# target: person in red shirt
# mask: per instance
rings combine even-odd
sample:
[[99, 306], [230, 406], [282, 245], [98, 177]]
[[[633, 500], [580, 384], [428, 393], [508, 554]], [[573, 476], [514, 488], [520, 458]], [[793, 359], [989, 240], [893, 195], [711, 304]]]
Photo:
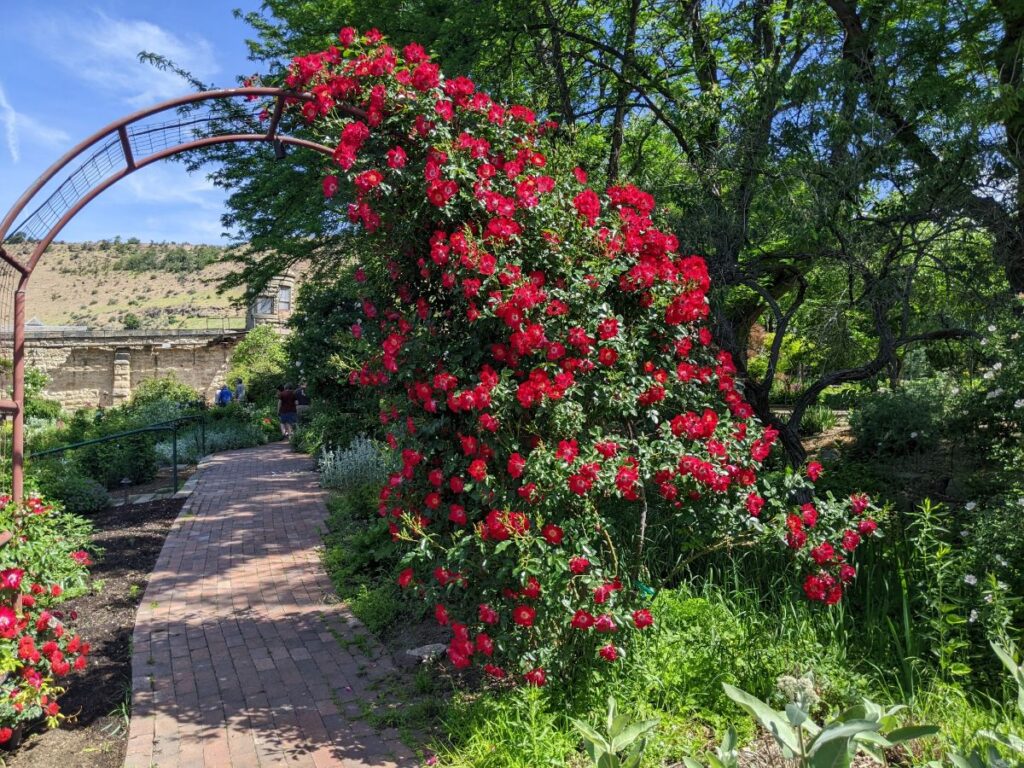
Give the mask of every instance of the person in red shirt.
[[283, 387], [278, 387], [278, 412], [282, 436], [286, 438], [290, 438], [294, 431], [297, 420], [296, 398], [293, 388], [291, 384], [287, 384]]

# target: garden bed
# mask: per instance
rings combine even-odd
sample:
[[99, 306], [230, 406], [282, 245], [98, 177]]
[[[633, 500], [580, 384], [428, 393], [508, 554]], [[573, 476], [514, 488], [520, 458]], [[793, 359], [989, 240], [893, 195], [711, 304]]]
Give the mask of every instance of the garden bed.
[[127, 741], [131, 683], [131, 641], [137, 608], [166, 536], [183, 503], [183, 499], [169, 499], [140, 504], [112, 508], [91, 517], [95, 527], [93, 545], [104, 550], [93, 569], [94, 589], [90, 594], [64, 604], [62, 610], [79, 612], [76, 628], [92, 647], [86, 672], [71, 677], [68, 691], [61, 699], [62, 707], [68, 718], [59, 729], [29, 734], [16, 752], [5, 757], [6, 765], [15, 768], [114, 768], [122, 765]]

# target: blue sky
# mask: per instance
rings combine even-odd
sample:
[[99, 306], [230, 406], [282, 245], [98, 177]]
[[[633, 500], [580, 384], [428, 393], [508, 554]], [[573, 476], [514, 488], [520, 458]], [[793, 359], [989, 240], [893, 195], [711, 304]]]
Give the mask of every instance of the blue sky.
[[[253, 73], [255, 65], [247, 60], [244, 42], [251, 29], [232, 15], [232, 9], [258, 10], [259, 0], [44, 0], [0, 0], [0, 218], [33, 180], [70, 147], [108, 123], [135, 110], [190, 91], [186, 83], [136, 60], [141, 49], [163, 54], [208, 83], [226, 87], [236, 85], [236, 76]], [[156, 241], [221, 242], [223, 194], [200, 175], [189, 176], [179, 163], [164, 160], [125, 178], [87, 206], [58, 236], [63, 240], [97, 240], [118, 235]]]

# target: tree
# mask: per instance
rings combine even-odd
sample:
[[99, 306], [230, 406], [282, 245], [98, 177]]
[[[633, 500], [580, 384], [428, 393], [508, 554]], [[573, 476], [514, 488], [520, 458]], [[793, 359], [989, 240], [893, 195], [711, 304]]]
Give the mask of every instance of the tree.
[[717, 348], [707, 327], [709, 278], [704, 259], [680, 254], [677, 237], [657, 228], [654, 197], [629, 183], [594, 188], [546, 123], [525, 106], [498, 104], [465, 76], [445, 80], [422, 47], [411, 43], [398, 53], [374, 30], [362, 36], [346, 27], [335, 46], [294, 59], [288, 80], [315, 95], [302, 107], [317, 138], [340, 136], [335, 161], [319, 182], [326, 206], [345, 210], [360, 257], [353, 275], [362, 323], [348, 329], [353, 343], [348, 379], [379, 404], [378, 435], [394, 454], [393, 469], [378, 494], [381, 523], [406, 550], [399, 584], [429, 600], [438, 623], [451, 629], [448, 657], [459, 668], [476, 661], [498, 679], [520, 673], [528, 684], [543, 685], [549, 672], [571, 674], [580, 658], [616, 662], [626, 632], [651, 626], [651, 610], [636, 605], [636, 579], [669, 584], [681, 562], [739, 543], [788, 544], [806, 573], [803, 590], [810, 599], [834, 605], [855, 572], [847, 557], [875, 530], [865, 497], [804, 499], [822, 467], [808, 464], [806, 476], [758, 477], [778, 433], [757, 423], [738, 389], [730, 353]]
[[[909, 4], [750, 0], [666, 0], [478, 2], [468, 0], [362, 3], [334, 0], [298, 4], [270, 0], [264, 14], [247, 15], [258, 36], [249, 45], [268, 82], [283, 82], [288, 56], [328, 45], [341, 25], [378, 26], [402, 45], [413, 32], [439, 51], [441, 63], [450, 73], [469, 72], [500, 98], [522, 97], [565, 123], [560, 137], [592, 172], [647, 184], [664, 202], [684, 250], [706, 254], [717, 291], [715, 335], [736, 360], [748, 397], [762, 421], [777, 426], [793, 463], [803, 460], [798, 427], [804, 411], [830, 386], [896, 372], [907, 347], [959, 339], [972, 333], [961, 317], [919, 311], [921, 289], [941, 273], [951, 292], [973, 292], [981, 303], [1020, 289], [1021, 220], [1015, 177], [1021, 167], [1017, 138], [1024, 127], [1014, 95], [1019, 86], [1018, 46], [1021, 28], [1012, 4], [971, 1], [950, 6], [938, 0]], [[226, 147], [213, 156], [225, 164], [214, 178], [232, 191], [226, 222], [253, 244], [241, 279], [256, 285], [288, 262], [316, 255], [317, 264], [334, 266], [346, 222], [315, 204], [301, 178], [319, 167], [319, 159], [296, 154], [281, 165], [257, 148]], [[785, 420], [769, 409], [783, 341], [827, 301], [870, 343], [809, 381]], [[776, 334], [760, 376], [746, 365], [752, 329], [767, 322]], [[302, 133], [304, 121], [292, 116], [287, 129]], [[979, 291], [974, 281], [980, 273], [989, 285]], [[949, 245], [965, 241], [971, 248], [951, 251]], [[996, 264], [1006, 279], [991, 279]], [[851, 347], [849, 335], [832, 340]]]
[[250, 330], [232, 352], [228, 380], [232, 382], [237, 378], [241, 378], [245, 384], [247, 400], [261, 404], [273, 400], [275, 387], [285, 383], [284, 379], [287, 374], [288, 360], [281, 335], [271, 326], [261, 325]]

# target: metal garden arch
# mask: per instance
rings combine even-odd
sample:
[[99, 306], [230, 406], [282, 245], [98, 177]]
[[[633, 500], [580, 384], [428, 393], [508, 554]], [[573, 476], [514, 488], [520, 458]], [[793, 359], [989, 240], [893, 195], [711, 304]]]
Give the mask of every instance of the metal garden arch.
[[[12, 444], [12, 494], [15, 501], [22, 501], [24, 489], [25, 303], [27, 283], [44, 252], [66, 224], [103, 191], [130, 174], [153, 163], [181, 153], [216, 144], [251, 141], [272, 143], [280, 157], [285, 145], [295, 145], [331, 156], [333, 148], [277, 132], [286, 103], [312, 99], [310, 95], [271, 87], [246, 87], [199, 92], [158, 104], [123, 117], [93, 134], [58, 159], [23, 193], [0, 222], [0, 322], [10, 326], [10, 331], [3, 330], [11, 344], [13, 365], [11, 399], [0, 399], [0, 414], [13, 417]], [[242, 98], [261, 101], [260, 110], [267, 99], [274, 99], [274, 108], [263, 130], [255, 131], [262, 121], [249, 111], [233, 119], [214, 112], [208, 105]], [[341, 107], [352, 116], [366, 118], [360, 110]], [[5, 292], [14, 293], [5, 307]], [[4, 317], [9, 306], [12, 314]], [[31, 212], [20, 218], [32, 205]]]

